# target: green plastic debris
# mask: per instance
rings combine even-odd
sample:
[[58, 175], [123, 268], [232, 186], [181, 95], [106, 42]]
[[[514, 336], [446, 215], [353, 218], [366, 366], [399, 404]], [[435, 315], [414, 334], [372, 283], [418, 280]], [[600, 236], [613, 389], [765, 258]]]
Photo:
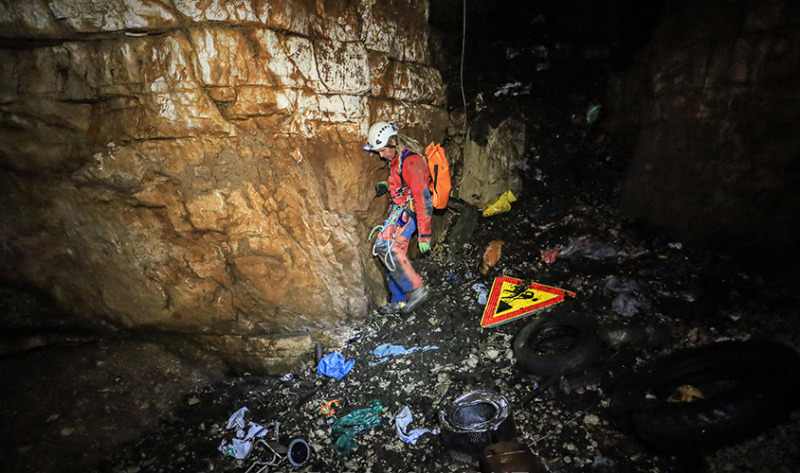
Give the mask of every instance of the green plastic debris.
[[586, 121], [590, 124], [595, 122], [599, 118], [601, 111], [601, 105], [591, 105], [587, 110], [586, 115]]
[[370, 430], [380, 424], [381, 418], [380, 414], [383, 408], [379, 400], [375, 399], [368, 403], [369, 408], [357, 410], [350, 413], [335, 422], [332, 426], [332, 435], [335, 441], [334, 447], [340, 457], [345, 457], [354, 451], [358, 448], [358, 444], [355, 440], [355, 436], [359, 433]]

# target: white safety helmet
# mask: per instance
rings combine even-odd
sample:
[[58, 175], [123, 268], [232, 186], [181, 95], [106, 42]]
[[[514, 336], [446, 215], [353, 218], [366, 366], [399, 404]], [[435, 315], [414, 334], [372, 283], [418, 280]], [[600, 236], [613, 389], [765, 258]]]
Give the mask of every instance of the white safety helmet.
[[386, 146], [390, 138], [398, 134], [398, 128], [396, 124], [380, 121], [371, 126], [368, 133], [368, 144], [363, 147], [367, 151], [375, 151]]

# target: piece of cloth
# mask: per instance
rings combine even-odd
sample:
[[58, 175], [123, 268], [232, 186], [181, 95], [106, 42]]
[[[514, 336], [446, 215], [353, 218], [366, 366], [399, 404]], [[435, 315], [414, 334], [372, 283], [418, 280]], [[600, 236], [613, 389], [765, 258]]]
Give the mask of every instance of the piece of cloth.
[[372, 364], [381, 363], [388, 360], [392, 356], [409, 354], [419, 350], [426, 351], [440, 348], [437, 346], [414, 347], [407, 349], [403, 346], [386, 343], [376, 347], [373, 351], [373, 355], [380, 360]]
[[639, 309], [650, 309], [650, 304], [646, 301], [637, 299], [626, 293], [620, 293], [612, 300], [612, 309], [621, 315], [628, 318], [632, 317], [638, 313]]
[[358, 448], [358, 444], [355, 440], [355, 436], [360, 433], [365, 431], [370, 430], [380, 424], [381, 418], [380, 414], [383, 408], [379, 400], [374, 399], [369, 402], [369, 408], [357, 410], [350, 413], [333, 423], [331, 427], [331, 434], [335, 441], [334, 448], [340, 457], [347, 456]]
[[337, 379], [341, 379], [350, 372], [355, 363], [353, 359], [346, 361], [340, 352], [336, 351], [322, 358], [318, 364], [317, 373], [320, 375], [331, 377]]
[[242, 407], [231, 415], [226, 426], [227, 430], [236, 429], [235, 436], [229, 440], [223, 439], [218, 448], [220, 452], [238, 459], [244, 459], [249, 456], [253, 448], [255, 440], [266, 435], [270, 431], [267, 427], [251, 422], [245, 418], [249, 411], [247, 407]]
[[398, 437], [406, 443], [416, 444], [419, 437], [427, 433], [437, 434], [439, 432], [424, 428], [419, 428], [408, 431], [408, 425], [414, 420], [409, 406], [405, 406], [403, 410], [396, 417], [395, 421]]
[[480, 283], [474, 283], [472, 289], [476, 292], [476, 296], [477, 302], [481, 305], [486, 305], [488, 298], [488, 293], [487, 289], [485, 285]]

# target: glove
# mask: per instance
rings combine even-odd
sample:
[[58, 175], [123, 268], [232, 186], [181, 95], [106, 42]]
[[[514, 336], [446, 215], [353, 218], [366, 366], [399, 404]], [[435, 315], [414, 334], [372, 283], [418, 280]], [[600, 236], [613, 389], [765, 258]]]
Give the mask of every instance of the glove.
[[378, 182], [375, 186], [375, 197], [379, 197], [389, 192], [389, 186], [387, 181], [380, 181], [382, 182]]
[[431, 245], [429, 241], [425, 242], [419, 241], [418, 244], [419, 250], [422, 254], [426, 253], [431, 250]]

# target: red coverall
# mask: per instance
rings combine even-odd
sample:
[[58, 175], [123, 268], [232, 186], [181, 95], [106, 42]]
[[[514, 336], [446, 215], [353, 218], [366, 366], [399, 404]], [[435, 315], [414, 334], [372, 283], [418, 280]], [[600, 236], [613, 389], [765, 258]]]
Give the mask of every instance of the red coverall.
[[[384, 223], [384, 227], [377, 239], [375, 250], [386, 269], [387, 281], [391, 295], [391, 302], [405, 301], [409, 292], [422, 286], [422, 278], [413, 268], [407, 256], [408, 244], [414, 232], [418, 229], [418, 241], [429, 243], [431, 238], [431, 217], [433, 209], [429, 187], [431, 176], [428, 165], [422, 157], [405, 149], [390, 162], [390, 174], [387, 181], [392, 202], [389, 211], [389, 216]], [[402, 180], [399, 173], [402, 158]]]

